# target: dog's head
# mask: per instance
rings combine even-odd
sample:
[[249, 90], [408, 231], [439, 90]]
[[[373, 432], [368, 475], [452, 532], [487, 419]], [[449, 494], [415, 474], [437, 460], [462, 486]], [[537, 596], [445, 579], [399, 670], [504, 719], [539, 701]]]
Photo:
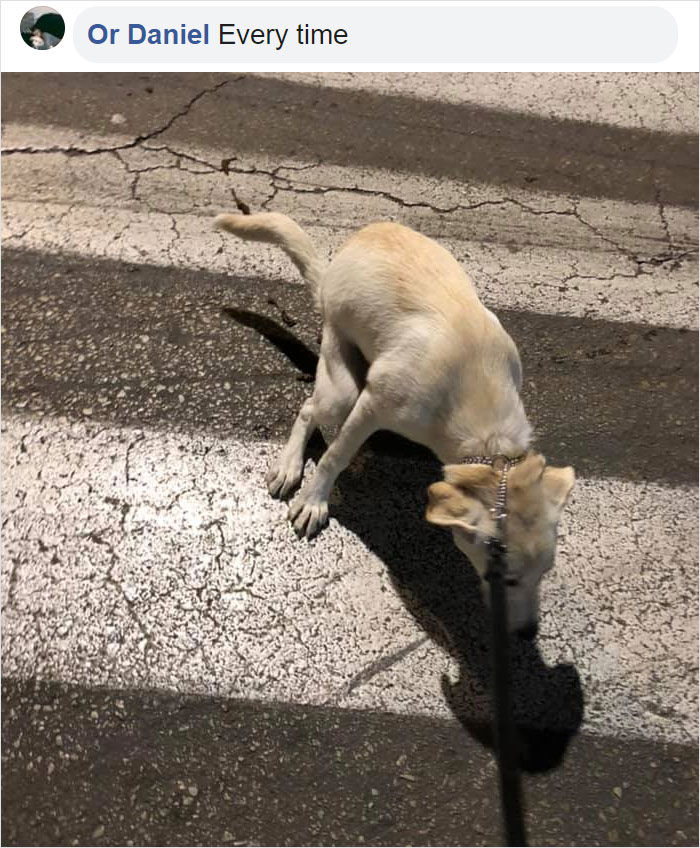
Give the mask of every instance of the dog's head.
[[[531, 639], [537, 631], [540, 579], [554, 564], [558, 521], [576, 479], [572, 467], [561, 468], [547, 467], [543, 455], [532, 453], [508, 472], [506, 511], [507, 556], [506, 593], [509, 628]], [[428, 490], [429, 500], [426, 516], [431, 523], [451, 528], [456, 546], [467, 555], [479, 574], [484, 595], [488, 603], [488, 585], [485, 579], [488, 555], [486, 541], [497, 531], [491, 510], [495, 503], [500, 472], [488, 465], [465, 465], [445, 465], [444, 481], [431, 485]]]

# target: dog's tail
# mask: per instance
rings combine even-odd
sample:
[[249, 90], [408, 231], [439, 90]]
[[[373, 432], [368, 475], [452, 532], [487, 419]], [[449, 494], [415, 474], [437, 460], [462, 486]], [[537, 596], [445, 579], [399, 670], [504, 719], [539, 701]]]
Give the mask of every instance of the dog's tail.
[[310, 238], [291, 218], [279, 213], [258, 213], [249, 215], [222, 214], [215, 217], [215, 227], [233, 233], [245, 240], [258, 241], [277, 244], [287, 253], [297, 267], [308, 284], [318, 306], [320, 282], [324, 266]]

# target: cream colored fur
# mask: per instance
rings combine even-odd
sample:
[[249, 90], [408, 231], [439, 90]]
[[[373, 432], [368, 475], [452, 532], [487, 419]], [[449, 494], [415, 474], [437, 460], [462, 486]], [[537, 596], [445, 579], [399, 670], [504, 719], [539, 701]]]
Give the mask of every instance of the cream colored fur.
[[[313, 476], [290, 505], [289, 516], [298, 534], [311, 536], [327, 522], [329, 496], [336, 479], [368, 437], [378, 429], [388, 429], [431, 449], [445, 465], [456, 465], [467, 456], [501, 454], [512, 457], [527, 453], [533, 435], [520, 398], [521, 366], [517, 348], [496, 317], [480, 303], [471, 280], [449, 252], [435, 242], [397, 223], [376, 223], [365, 227], [351, 237], [327, 266], [321, 261], [308, 236], [288, 217], [273, 212], [250, 215], [219, 215], [216, 225], [245, 239], [277, 243], [288, 253], [308, 283], [323, 319], [323, 336], [314, 394], [302, 407], [285, 448], [267, 475], [268, 488], [274, 496], [285, 496], [302, 480], [305, 445], [316, 427], [320, 428], [329, 444]], [[453, 520], [462, 496], [467, 514], [496, 488], [490, 484], [475, 499], [473, 486], [459, 488], [459, 472], [447, 470], [446, 489], [432, 488], [428, 520], [452, 527], [459, 547], [483, 548], [483, 533], [464, 530], [465, 519]], [[544, 459], [529, 488], [531, 507], [544, 521], [529, 521], [529, 532], [547, 539], [547, 552], [551, 547], [551, 518], [555, 511], [546, 480], [554, 484], [555, 475], [545, 479]], [[527, 462], [512, 471], [515, 481], [523, 476]], [[488, 509], [480, 518], [483, 530], [489, 522]], [[470, 549], [469, 555], [478, 567], [479, 553]], [[478, 467], [458, 466], [470, 475]]]

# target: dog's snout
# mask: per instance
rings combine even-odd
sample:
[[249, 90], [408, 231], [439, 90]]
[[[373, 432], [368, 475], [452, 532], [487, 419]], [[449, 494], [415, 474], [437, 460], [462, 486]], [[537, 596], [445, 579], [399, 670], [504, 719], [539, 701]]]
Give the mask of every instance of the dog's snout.
[[524, 626], [517, 631], [518, 636], [527, 641], [533, 641], [536, 637], [538, 633], [538, 623], [534, 622]]

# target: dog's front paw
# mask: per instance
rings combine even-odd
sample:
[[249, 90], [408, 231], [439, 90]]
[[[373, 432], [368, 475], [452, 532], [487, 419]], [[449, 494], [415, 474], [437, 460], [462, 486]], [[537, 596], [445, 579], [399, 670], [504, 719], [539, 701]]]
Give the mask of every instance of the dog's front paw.
[[299, 461], [287, 461], [283, 456], [274, 461], [267, 472], [265, 477], [269, 493], [274, 497], [283, 498], [298, 485], [301, 479], [303, 471], [303, 462]]
[[328, 501], [301, 492], [290, 505], [288, 516], [298, 536], [310, 538], [318, 532], [328, 521]]

